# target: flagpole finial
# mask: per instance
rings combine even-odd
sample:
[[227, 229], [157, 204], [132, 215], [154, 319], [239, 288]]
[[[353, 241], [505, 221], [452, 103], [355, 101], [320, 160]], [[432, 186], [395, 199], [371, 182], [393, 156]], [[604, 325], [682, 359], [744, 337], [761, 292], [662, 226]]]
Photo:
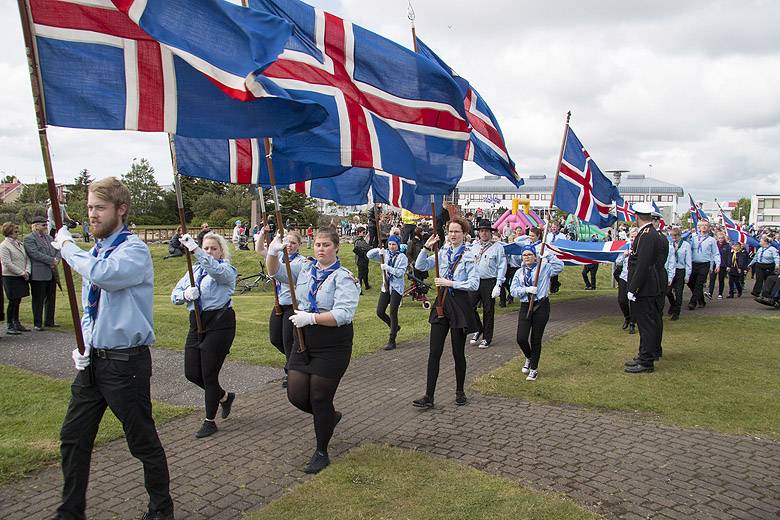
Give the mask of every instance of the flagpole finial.
[[566, 124], [568, 125], [570, 122], [571, 117], [572, 113], [570, 110], [567, 113], [567, 119]]
[[414, 27], [415, 15], [411, 2], [411, 0], [409, 0], [408, 3], [408, 12], [407, 10], [408, 18], [412, 26]]

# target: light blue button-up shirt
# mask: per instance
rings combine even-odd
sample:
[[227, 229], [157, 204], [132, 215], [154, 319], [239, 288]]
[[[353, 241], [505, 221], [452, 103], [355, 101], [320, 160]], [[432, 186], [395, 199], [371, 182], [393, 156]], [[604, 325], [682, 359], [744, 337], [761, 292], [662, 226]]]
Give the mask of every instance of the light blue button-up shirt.
[[[289, 284], [287, 283], [277, 283], [279, 305], [292, 305], [292, 301]], [[294, 280], [297, 279], [306, 257], [300, 254], [298, 254], [290, 263], [291, 270]], [[279, 261], [279, 270], [284, 271], [286, 276], [286, 266], [283, 260], [285, 252], [281, 251], [277, 254]]]
[[[200, 302], [202, 306], [201, 311], [208, 311], [220, 309], [228, 305], [232, 306], [232, 296], [235, 291], [235, 281], [237, 274], [236, 268], [230, 264], [228, 260], [217, 261], [210, 255], [200, 248], [194, 255], [198, 261], [193, 267], [193, 272], [196, 282], [203, 272], [207, 273], [200, 283]], [[191, 286], [188, 272], [186, 273], [175, 286], [171, 294], [171, 302], [176, 305], [186, 304], [188, 310], [193, 311], [195, 307], [194, 302], [184, 299], [184, 291]]]
[[[315, 301], [320, 313], [331, 312], [339, 327], [351, 322], [357, 309], [360, 292], [359, 282], [355, 279], [350, 271], [342, 266], [325, 279], [316, 293]], [[295, 292], [297, 301], [298, 309], [307, 312], [312, 312], [309, 300], [309, 292], [314, 280], [311, 274], [311, 268], [317, 263], [312, 258], [304, 258], [298, 275], [294, 275]], [[285, 285], [288, 281], [286, 269], [281, 265], [279, 270], [272, 277]], [[317, 275], [321, 274], [323, 270], [317, 268]]]
[[506, 274], [507, 263], [503, 245], [497, 241], [485, 243], [478, 240], [471, 245], [471, 250], [475, 258], [479, 279], [496, 279], [496, 285], [503, 284]]
[[107, 238], [98, 242], [98, 256], [94, 257], [74, 244], [69, 242], [62, 246], [62, 257], [82, 278], [82, 308], [87, 308], [90, 283], [97, 285], [101, 290], [97, 310], [96, 321], [92, 320], [87, 312], [83, 313], [81, 324], [85, 344], [98, 349], [120, 349], [155, 344], [153, 328], [153, 305], [154, 275], [151, 257], [148, 246], [134, 235], [121, 244], [106, 258], [100, 249], [113, 243], [121, 229]]
[[709, 263], [711, 269], [719, 269], [720, 265], [720, 252], [717, 244], [717, 240], [713, 237], [708, 235], [701, 235], [698, 233], [691, 233], [689, 240], [692, 251], [692, 262], [699, 263]]
[[[405, 254], [400, 252], [396, 255], [393, 267], [388, 267], [386, 271], [391, 290], [403, 295], [405, 284], [404, 276], [408, 265], [408, 259]], [[367, 253], [367, 257], [371, 260], [385, 264], [389, 264], [390, 252], [384, 249], [382, 254], [379, 248], [374, 248]], [[386, 292], [386, 289], [383, 276], [382, 292]]]
[[550, 278], [559, 274], [564, 270], [564, 263], [553, 254], [547, 254], [541, 261], [541, 269], [539, 266], [539, 259], [536, 265], [531, 270], [526, 264], [516, 271], [510, 287], [510, 294], [514, 297], [519, 298], [521, 302], [529, 301], [529, 295], [526, 290], [526, 275], [530, 275], [532, 281], [531, 286], [536, 279], [536, 272], [540, 268], [537, 285], [537, 292], [535, 298], [537, 300], [547, 297], [549, 293]]
[[[619, 278], [625, 282], [627, 282], [628, 272], [628, 264], [627, 260], [629, 255], [620, 254], [617, 258], [615, 262], [616, 266], [624, 266], [620, 273]], [[631, 244], [630, 240], [628, 246], [630, 252]]]
[[[686, 241], [681, 239], [679, 242], [670, 241], [669, 253], [669, 257], [667, 261], [667, 270], [669, 273], [669, 281], [674, 277], [676, 269], [685, 269], [685, 279], [689, 279], [692, 271], [692, 258], [691, 245]], [[675, 251], [676, 250], [677, 254], [675, 257]]]
[[775, 267], [780, 267], [780, 258], [777, 249], [771, 246], [764, 247], [760, 247], [751, 261], [749, 266], [753, 265], [757, 263], [774, 263]]
[[[455, 269], [453, 276], [453, 289], [468, 291], [476, 291], [479, 287], [479, 278], [476, 268], [474, 255], [466, 244], [465, 250]], [[436, 267], [436, 259], [435, 255], [427, 256], [427, 250], [422, 249], [415, 263], [415, 268], [421, 271], [427, 271]], [[439, 257], [440, 277], [445, 277], [448, 265], [447, 254], [452, 248], [451, 244], [439, 249]]]

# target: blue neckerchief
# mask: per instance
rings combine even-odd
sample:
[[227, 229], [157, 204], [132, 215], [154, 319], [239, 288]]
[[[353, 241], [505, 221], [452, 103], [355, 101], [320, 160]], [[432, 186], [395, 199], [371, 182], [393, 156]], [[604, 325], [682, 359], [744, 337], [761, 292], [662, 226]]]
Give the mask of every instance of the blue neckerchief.
[[697, 238], [697, 251], [701, 253], [703, 251], [702, 247], [703, 241], [707, 239], [709, 235], [705, 235], [702, 239], [702, 235], [698, 234], [696, 234]]
[[[88, 295], [87, 311], [93, 323], [96, 320], [97, 308], [100, 296], [100, 288], [94, 284], [90, 284]], [[132, 234], [126, 226], [123, 226], [119, 234], [112, 244], [107, 248], [105, 250], [104, 259], [108, 257], [119, 245], [127, 240]], [[97, 257], [100, 248], [97, 242], [91, 251], [92, 257]], [[102, 241], [100, 245], [102, 247]]]
[[[297, 257], [301, 254], [297, 251], [291, 256], [289, 256], [289, 259], [290, 263]], [[276, 282], [277, 293], [282, 290], [282, 286], [281, 282]], [[281, 261], [282, 264], [286, 263], [283, 255], [282, 254]]]
[[[389, 257], [387, 263], [390, 267], [393, 267], [395, 260], [399, 253], [400, 255], [400, 250], [396, 250], [395, 252], [389, 252], [388, 250]], [[393, 279], [393, 275], [387, 271], [388, 281], [389, 282]]]
[[[199, 310], [203, 311], [203, 305], [201, 299], [201, 282], [208, 274], [202, 265], [198, 264], [200, 271], [196, 280], [196, 286], [198, 289], [199, 294], [198, 301]], [[220, 259], [216, 261], [221, 264], [224, 260]]]
[[533, 272], [537, 265], [536, 261], [533, 265], [529, 266], [524, 266], [524, 278], [525, 286], [528, 287], [533, 285]]
[[[449, 249], [447, 253], [447, 258], [448, 262], [447, 271], [444, 277], [449, 280], [453, 280], [454, 276], [454, 272], [456, 265], [459, 261], [465, 251], [465, 243], [463, 243], [453, 257], [452, 254], [453, 250], [452, 245]], [[454, 288], [450, 287], [448, 289], [450, 294], [454, 296]]]
[[312, 265], [310, 273], [313, 280], [309, 293], [310, 312], [317, 313], [319, 312], [316, 302], [316, 295], [322, 283], [335, 271], [340, 268], [340, 262], [337, 257], [337, 260], [319, 276], [317, 274], [317, 269], [316, 264]]

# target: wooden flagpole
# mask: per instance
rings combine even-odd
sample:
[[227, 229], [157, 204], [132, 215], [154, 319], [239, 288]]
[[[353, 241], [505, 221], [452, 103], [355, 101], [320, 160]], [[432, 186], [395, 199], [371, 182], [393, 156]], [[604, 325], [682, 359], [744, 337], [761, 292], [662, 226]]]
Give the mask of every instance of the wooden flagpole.
[[[269, 175], [269, 181], [271, 186], [275, 207], [275, 213], [277, 221], [277, 225], [280, 239], [284, 238], [284, 227], [282, 221], [272, 161], [272, 144], [270, 138], [263, 138]], [[295, 313], [298, 309], [294, 283], [288, 253], [286, 247], [283, 249], [284, 261], [287, 273], [288, 283], [290, 287], [292, 307]], [[306, 350], [302, 329], [296, 327], [299, 343], [298, 353], [303, 354]]]
[[[374, 200], [374, 207], [375, 221], [376, 233], [380, 250], [382, 249], [382, 243], [380, 227], [380, 223], [381, 215], [380, 210], [376, 202]], [[385, 288], [388, 294], [392, 294], [391, 293], [388, 283], [387, 275], [386, 271], [382, 270], [384, 283]], [[384, 263], [384, 257], [381, 262]], [[373, 194], [373, 187], [372, 192]]]
[[[179, 221], [183, 233], [188, 233], [184, 212], [182, 190], [181, 192], [180, 176], [177, 164], [174, 136], [168, 132], [169, 145], [174, 176], [174, 185], [177, 202]], [[194, 306], [196, 322], [196, 326], [199, 336], [203, 335], [204, 331], [202, 323], [200, 305], [198, 300], [193, 300]], [[191, 288], [196, 286], [193, 270], [190, 250], [185, 247], [185, 253]]]
[[[268, 225], [266, 209], [262, 185], [259, 189], [259, 198], [261, 209], [261, 214], [262, 228], [264, 229]], [[274, 282], [274, 294], [275, 302], [274, 306], [276, 315], [279, 316], [283, 314], [283, 311], [279, 302], [278, 286]], [[266, 247], [270, 246], [270, 243], [272, 239], [270, 233], [264, 233], [266, 242]], [[271, 165], [270, 158], [267, 159], [270, 171]]]
[[[546, 244], [546, 238], [549, 226], [550, 216], [553, 208], [559, 175], [566, 144], [571, 116], [571, 110], [567, 115], [563, 138], [556, 169], [555, 178], [548, 211], [548, 216], [543, 235], [541, 251], [540, 251], [537, 270], [534, 282], [534, 286], [538, 286], [538, 280], [540, 272]], [[526, 317], [530, 318], [533, 308], [536, 294], [532, 294], [529, 300], [529, 308]]]
[[[53, 170], [46, 129], [47, 125], [43, 99], [43, 94], [36, 48], [31, 27], [31, 15], [26, 0], [18, 0], [18, 4], [22, 25], [26, 54], [28, 65], [41, 151], [47, 182], [47, 187], [56, 230], [62, 226], [62, 218], [59, 199], [53, 174]], [[68, 291], [69, 302], [76, 340], [77, 348], [80, 354], [84, 355], [85, 347], [82, 332], [78, 301], [76, 296], [71, 268], [63, 259], [63, 270]], [[91, 384], [92, 380], [90, 371], [85, 371], [85, 383]]]

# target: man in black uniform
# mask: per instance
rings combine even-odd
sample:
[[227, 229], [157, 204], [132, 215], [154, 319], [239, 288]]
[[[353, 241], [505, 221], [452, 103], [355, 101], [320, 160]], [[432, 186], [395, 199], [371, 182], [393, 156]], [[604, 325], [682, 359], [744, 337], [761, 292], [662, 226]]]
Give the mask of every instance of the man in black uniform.
[[646, 203], [634, 204], [639, 232], [633, 243], [628, 262], [629, 275], [627, 287], [629, 300], [633, 301], [632, 313], [636, 319], [640, 335], [639, 355], [632, 361], [626, 363], [626, 372], [631, 373], [654, 372], [654, 360], [661, 356], [663, 300], [668, 280], [665, 271], [665, 264], [668, 254], [668, 240], [660, 234], [653, 224], [651, 215], [654, 211], [651, 205]]

